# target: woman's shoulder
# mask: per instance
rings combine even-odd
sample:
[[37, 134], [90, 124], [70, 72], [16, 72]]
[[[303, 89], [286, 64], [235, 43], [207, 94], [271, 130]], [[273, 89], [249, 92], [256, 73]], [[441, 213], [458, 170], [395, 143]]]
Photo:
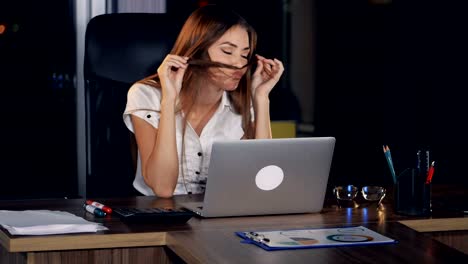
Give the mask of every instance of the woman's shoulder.
[[134, 98], [132, 99], [145, 98], [149, 98], [153, 99], [157, 98], [161, 98], [161, 89], [157, 86], [155, 81], [153, 85], [147, 81], [145, 82], [137, 82], [133, 84], [130, 88], [128, 92], [128, 97], [129, 99]]

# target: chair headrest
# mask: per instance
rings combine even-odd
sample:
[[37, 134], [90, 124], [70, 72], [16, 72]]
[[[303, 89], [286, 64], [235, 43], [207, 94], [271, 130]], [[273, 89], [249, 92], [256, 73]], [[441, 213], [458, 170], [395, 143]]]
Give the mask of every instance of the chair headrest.
[[156, 72], [157, 68], [164, 58], [170, 51], [182, 26], [183, 21], [167, 14], [129, 13], [121, 13], [119, 14], [107, 14], [94, 17], [89, 22], [86, 29], [85, 46], [84, 75], [86, 80], [98, 79], [102, 78], [127, 83], [132, 83], [152, 74]]

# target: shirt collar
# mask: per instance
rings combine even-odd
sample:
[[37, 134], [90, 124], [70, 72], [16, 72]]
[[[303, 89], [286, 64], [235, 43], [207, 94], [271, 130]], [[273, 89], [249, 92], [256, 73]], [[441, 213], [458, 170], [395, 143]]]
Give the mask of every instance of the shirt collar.
[[222, 100], [220, 106], [221, 107], [223, 107], [223, 109], [227, 107], [232, 111], [234, 110], [230, 99], [229, 100], [228, 92], [224, 91], [222, 98]]

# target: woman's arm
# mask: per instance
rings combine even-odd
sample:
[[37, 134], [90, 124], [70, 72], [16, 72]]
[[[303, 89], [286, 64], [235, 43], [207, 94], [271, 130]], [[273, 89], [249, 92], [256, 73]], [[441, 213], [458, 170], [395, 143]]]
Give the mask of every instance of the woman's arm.
[[269, 94], [270, 92], [279, 80], [284, 70], [282, 62], [276, 59], [273, 60], [257, 55], [257, 68], [252, 78], [253, 100], [255, 115], [255, 139], [272, 138], [270, 120]]
[[254, 106], [255, 118], [255, 138], [258, 139], [272, 138], [270, 119], [269, 99], [267, 96], [263, 98], [254, 98], [253, 102]]
[[174, 106], [171, 111], [167, 109], [171, 109], [171, 103], [166, 103], [162, 102], [160, 120], [158, 130], [147, 122], [136, 116], [132, 115], [131, 117], [141, 160], [141, 165], [143, 177], [146, 183], [158, 197], [171, 197], [177, 184], [179, 163], [178, 159], [176, 141]]
[[168, 55], [158, 69], [158, 75], [160, 80], [162, 95], [158, 130], [140, 118], [135, 116], [131, 116], [137, 143], [140, 154], [142, 165], [142, 172], [145, 182], [153, 191], [158, 197], [171, 197], [177, 184], [179, 169], [179, 162], [177, 153], [175, 115], [176, 99], [181, 88], [183, 76], [187, 67], [187, 58], [174, 55]]

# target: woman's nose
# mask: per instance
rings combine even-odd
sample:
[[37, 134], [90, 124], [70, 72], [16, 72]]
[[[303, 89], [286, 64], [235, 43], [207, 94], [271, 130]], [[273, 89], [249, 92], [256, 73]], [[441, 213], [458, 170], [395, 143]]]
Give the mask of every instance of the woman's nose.
[[245, 59], [246, 58], [244, 58], [240, 56], [238, 57], [236, 56], [232, 59], [231, 64], [231, 65], [236, 67], [241, 68], [247, 63]]

